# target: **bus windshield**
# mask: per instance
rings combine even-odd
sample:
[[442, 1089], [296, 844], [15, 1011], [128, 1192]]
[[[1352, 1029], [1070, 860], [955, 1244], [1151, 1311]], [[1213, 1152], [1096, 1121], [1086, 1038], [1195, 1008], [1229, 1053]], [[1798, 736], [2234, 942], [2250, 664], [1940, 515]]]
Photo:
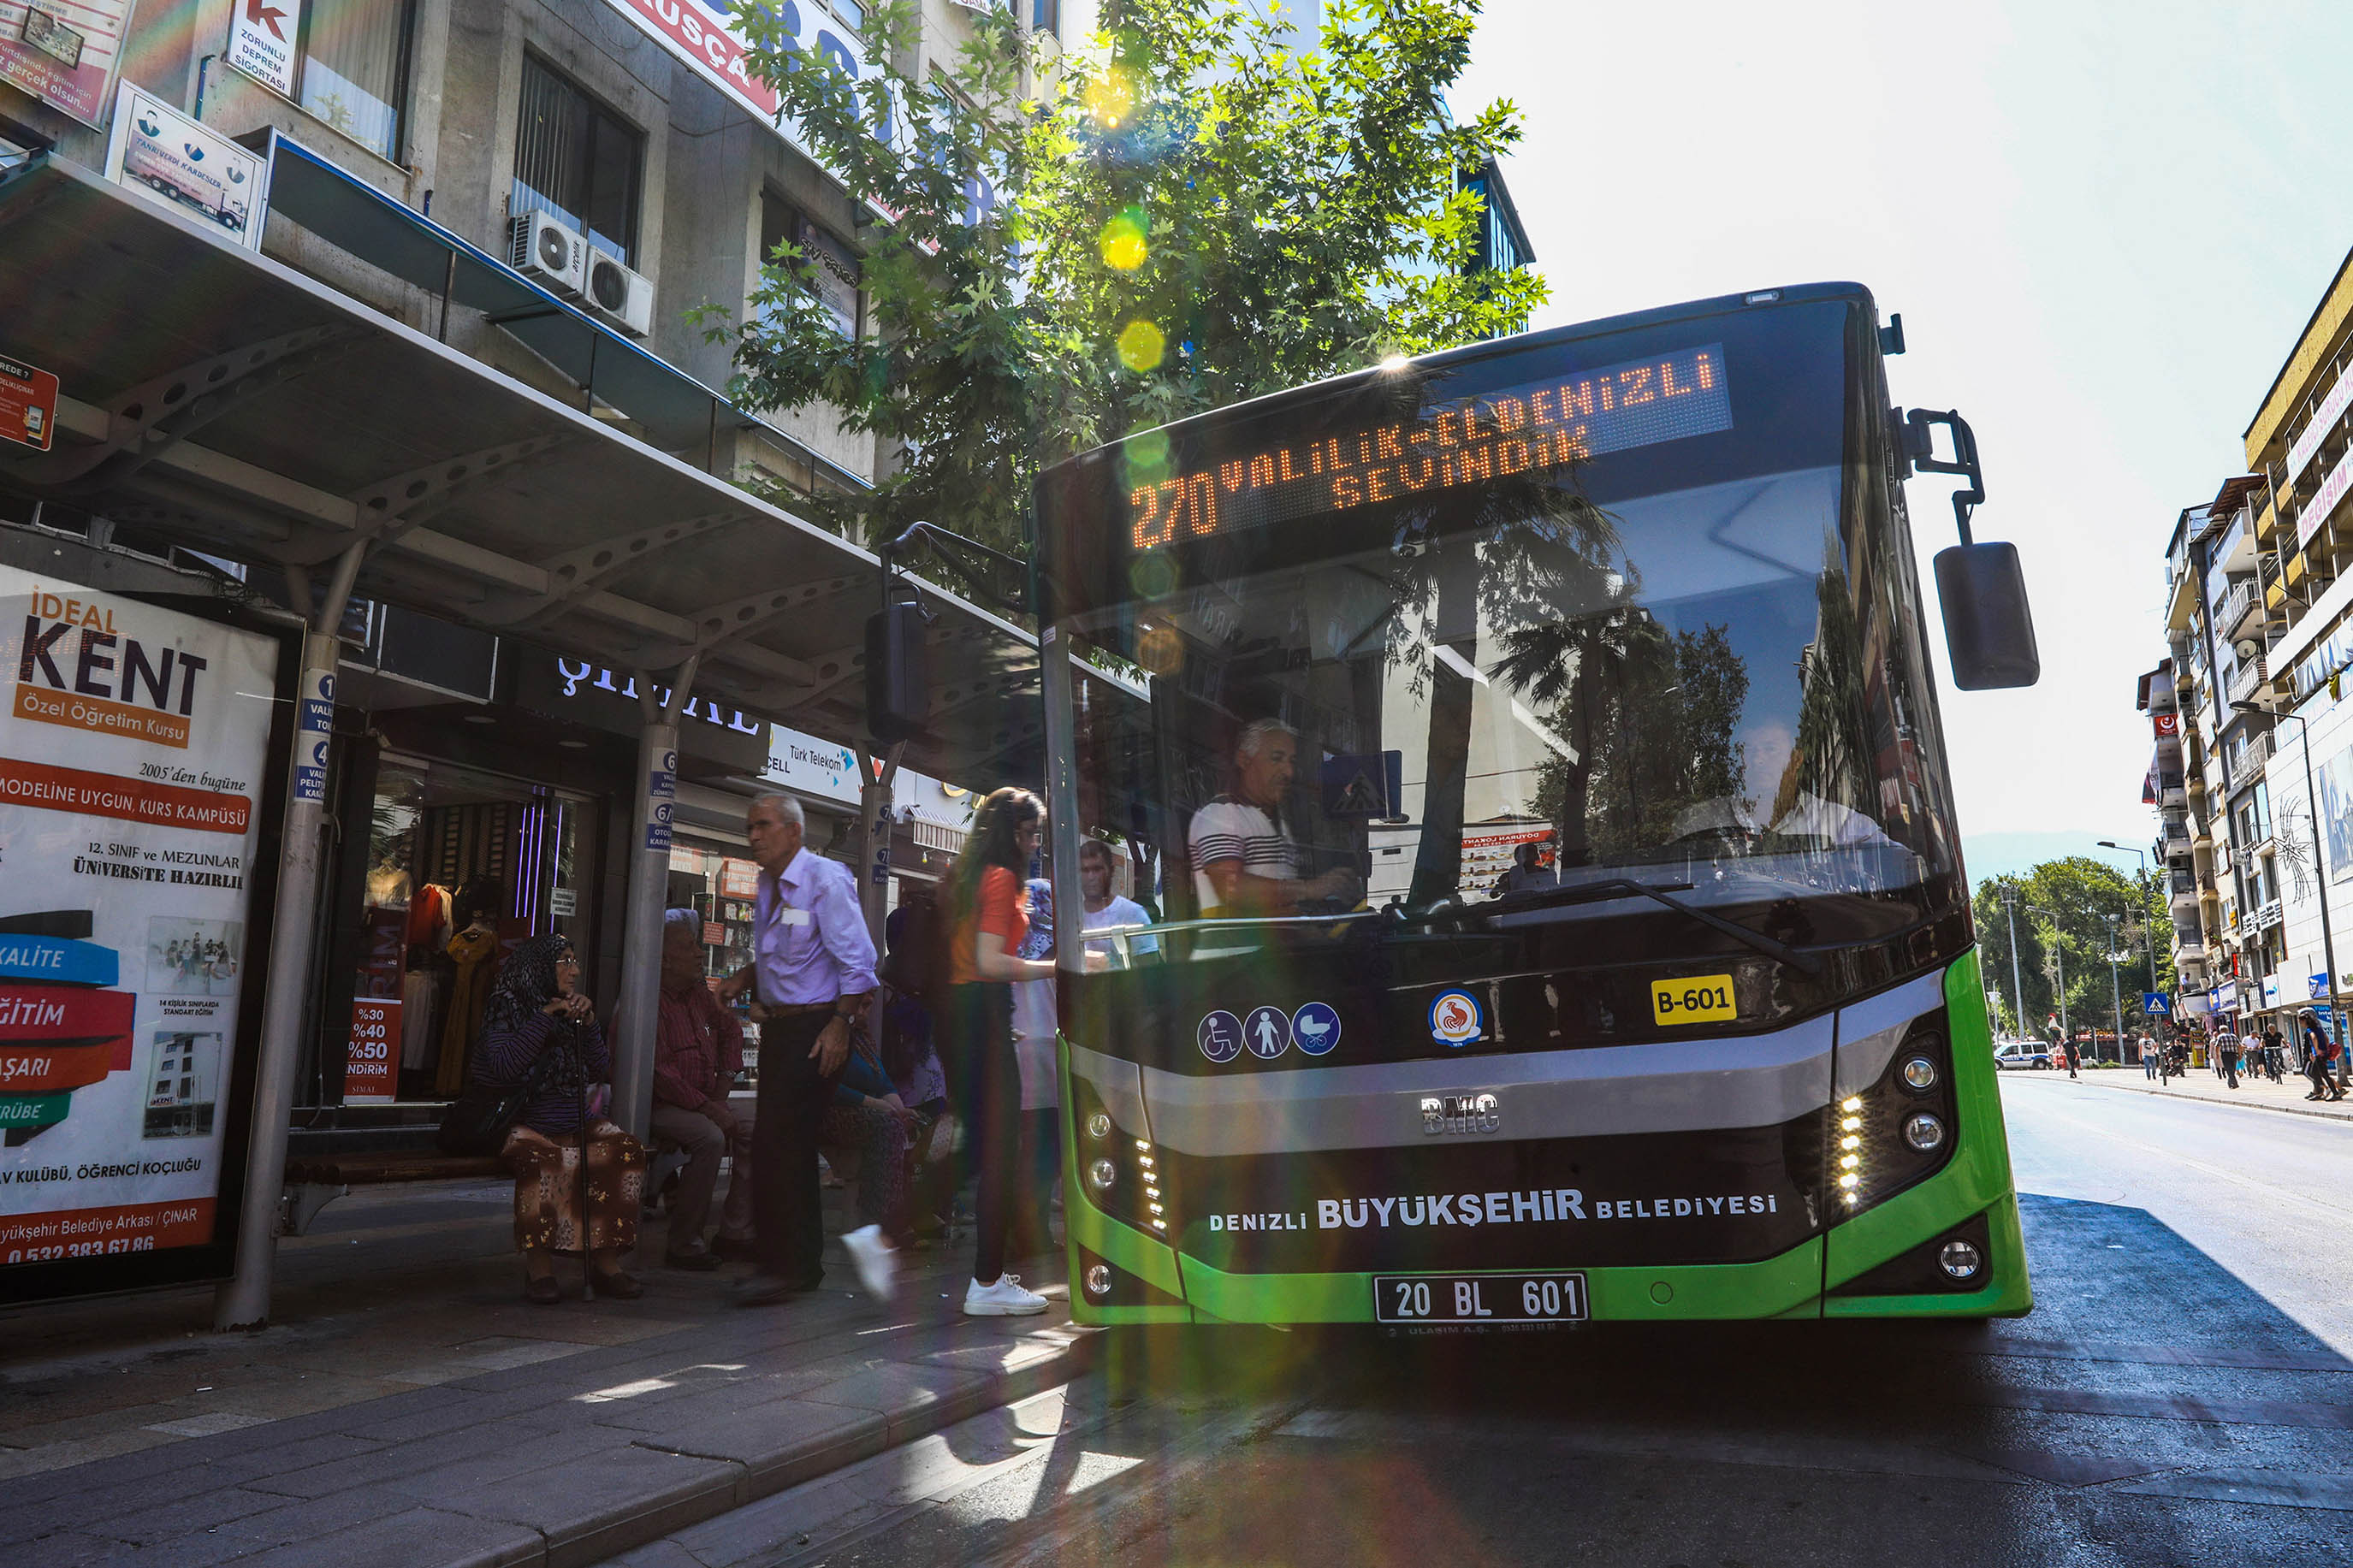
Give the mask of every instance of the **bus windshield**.
[[1794, 948], [1873, 941], [1915, 927], [1958, 900], [1957, 863], [1899, 495], [1852, 432], [1866, 340], [1853, 302], [1834, 300], [1672, 320], [1595, 336], [1549, 335], [1254, 405], [1089, 455], [1048, 479], [1045, 506], [1071, 646], [1143, 673], [1147, 702], [1075, 715], [1081, 815], [1123, 845], [1165, 931], [1153, 962], [1216, 960], [1283, 939], [1290, 928], [1367, 921], [1378, 931], [1568, 938], [1597, 952], [1612, 925], [1671, 921], [1697, 946], [1723, 937], [1652, 900], [1616, 902], [1596, 883], [1633, 880]]

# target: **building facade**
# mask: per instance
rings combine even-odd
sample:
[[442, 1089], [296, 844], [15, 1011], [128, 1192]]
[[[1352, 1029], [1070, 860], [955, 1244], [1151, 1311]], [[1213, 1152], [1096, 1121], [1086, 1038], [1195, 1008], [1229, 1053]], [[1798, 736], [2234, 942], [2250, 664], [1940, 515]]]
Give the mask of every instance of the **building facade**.
[[[2343, 700], [2353, 648], [2353, 510], [2344, 504], [2353, 482], [2347, 416], [2353, 404], [2353, 256], [2347, 257], [2242, 433], [2247, 472], [2225, 480], [2211, 501], [2183, 510], [2168, 547], [2168, 661], [2142, 683], [2141, 700], [2158, 729], [2158, 844], [2167, 863], [2186, 1017], [2203, 1014], [2242, 1029], [2273, 1022], [2292, 1037], [2300, 1013], [2329, 1010], [2332, 970], [2339, 1000], [2353, 995], [2353, 953], [2337, 945], [2353, 887], [2353, 710]], [[2169, 687], [2178, 734], [2166, 735], [2162, 708]], [[2183, 785], [2178, 795], [2164, 785], [2176, 766]]]

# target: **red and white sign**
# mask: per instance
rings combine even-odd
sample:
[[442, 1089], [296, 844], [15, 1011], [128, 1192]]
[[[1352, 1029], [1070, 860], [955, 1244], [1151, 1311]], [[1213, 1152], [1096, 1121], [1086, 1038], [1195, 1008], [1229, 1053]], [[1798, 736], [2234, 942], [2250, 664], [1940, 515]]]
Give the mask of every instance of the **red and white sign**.
[[2152, 716], [2155, 735], [2158, 738], [2168, 738], [2177, 736], [2179, 732], [2179, 713], [2160, 713]]
[[0, 356], [0, 438], [46, 451], [52, 443], [59, 390], [58, 380], [53, 374]]
[[402, 1002], [396, 998], [353, 998], [352, 1019], [347, 1049], [343, 1099], [346, 1103], [383, 1103], [396, 1100]]
[[[778, 95], [747, 66], [745, 46], [728, 20], [732, 6], [723, 0], [607, 0], [610, 5], [761, 123], [771, 125], [788, 145], [823, 165], [800, 126], [789, 117], [778, 117]], [[800, 47], [857, 81], [870, 74], [858, 35], [838, 21], [815, 0], [782, 0], [770, 10], [780, 29]], [[882, 139], [903, 153], [915, 151], [905, 109], [894, 93], [879, 131]], [[996, 205], [995, 190], [983, 176], [967, 188], [965, 222], [975, 222]]]
[[0, 78], [92, 128], [102, 128], [124, 34], [132, 6], [132, 0], [36, 0], [30, 4], [0, 2]]
[[234, 0], [226, 60], [280, 95], [291, 99], [294, 94], [296, 66], [296, 40], [299, 37], [303, 0]]

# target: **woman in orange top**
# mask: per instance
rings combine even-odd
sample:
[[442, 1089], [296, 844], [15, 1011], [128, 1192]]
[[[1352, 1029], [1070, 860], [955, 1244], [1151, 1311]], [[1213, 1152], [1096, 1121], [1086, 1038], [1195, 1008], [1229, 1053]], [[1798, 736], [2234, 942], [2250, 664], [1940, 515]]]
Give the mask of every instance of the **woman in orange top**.
[[1012, 1029], [1012, 982], [1053, 978], [1053, 963], [1016, 955], [1028, 929], [1023, 891], [1030, 863], [1039, 849], [1045, 816], [1043, 803], [1030, 792], [1008, 786], [981, 801], [965, 844], [938, 891], [939, 921], [948, 933], [950, 988], [939, 1045], [955, 1103], [967, 1118], [969, 1155], [977, 1169], [976, 1259], [963, 1310], [973, 1316], [1027, 1315], [1045, 1311], [1048, 1302], [1003, 1271], [1008, 1216], [1018, 1180], [1020, 1088]]

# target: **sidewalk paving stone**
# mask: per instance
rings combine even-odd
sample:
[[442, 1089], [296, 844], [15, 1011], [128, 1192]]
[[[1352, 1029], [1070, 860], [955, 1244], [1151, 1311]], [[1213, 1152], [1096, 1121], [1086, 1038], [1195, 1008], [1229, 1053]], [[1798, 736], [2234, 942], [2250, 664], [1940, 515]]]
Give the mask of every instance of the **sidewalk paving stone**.
[[2329, 1121], [2353, 1121], [2353, 1094], [2342, 1102], [2306, 1101], [2309, 1080], [2292, 1075], [2277, 1085], [2242, 1074], [2240, 1088], [2234, 1090], [2206, 1068], [2193, 1068], [2187, 1077], [2173, 1078], [2161, 1085], [2136, 1068], [2086, 1069], [2077, 1081], [2114, 1089], [2211, 1103], [2246, 1106]]
[[[900, 1300], [886, 1307], [847, 1289], [828, 1289], [773, 1308], [734, 1308], [729, 1277], [645, 1269], [643, 1300], [527, 1306], [503, 1226], [407, 1224], [396, 1194], [356, 1194], [339, 1206], [339, 1245], [285, 1248], [273, 1326], [249, 1336], [208, 1333], [209, 1292], [199, 1289], [0, 1311], [0, 1468], [10, 1507], [0, 1514], [0, 1568], [207, 1568], [225, 1563], [265, 1568], [593, 1563], [808, 1480], [1084, 1370], [1092, 1337], [1068, 1325], [1061, 1302], [1036, 1320], [964, 1320], [956, 1309], [965, 1248], [910, 1257]], [[397, 1242], [371, 1238], [369, 1215]], [[658, 1256], [658, 1224], [641, 1246]]]

